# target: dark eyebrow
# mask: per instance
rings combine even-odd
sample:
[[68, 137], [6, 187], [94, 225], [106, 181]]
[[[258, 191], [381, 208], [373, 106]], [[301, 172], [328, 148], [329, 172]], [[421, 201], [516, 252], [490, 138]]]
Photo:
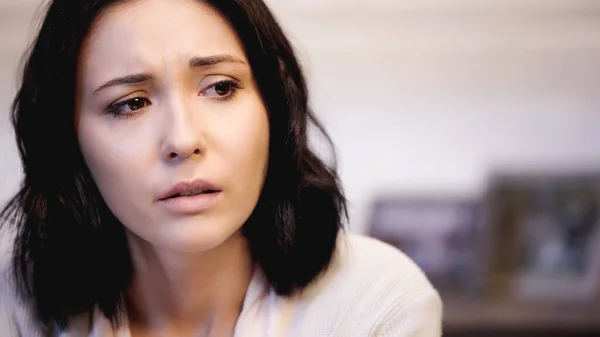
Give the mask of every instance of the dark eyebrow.
[[[246, 64], [246, 62], [231, 55], [224, 54], [222, 55], [217, 55], [205, 57], [193, 57], [189, 62], [189, 67], [192, 68], [207, 67], [216, 65], [220, 63], [233, 63]], [[140, 73], [142, 74], [135, 74], [113, 79], [102, 85], [94, 91], [94, 94], [109, 87], [120, 85], [125, 85], [136, 84], [152, 80], [154, 77], [148, 74]]]
[[98, 92], [109, 87], [120, 85], [127, 85], [140, 83], [152, 80], [154, 77], [148, 74], [142, 74], [135, 74], [122, 77], [113, 79], [109, 81], [102, 85], [94, 91], [94, 94]]
[[246, 62], [242, 60], [231, 55], [217, 55], [206, 57], [193, 57], [189, 62], [189, 68], [197, 68], [202, 67], [213, 66], [220, 63], [236, 63], [245, 64]]

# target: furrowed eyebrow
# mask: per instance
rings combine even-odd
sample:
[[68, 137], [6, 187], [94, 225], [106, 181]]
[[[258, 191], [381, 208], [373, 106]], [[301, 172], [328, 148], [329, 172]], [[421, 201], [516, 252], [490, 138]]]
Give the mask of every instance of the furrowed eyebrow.
[[102, 90], [115, 86], [136, 84], [146, 82], [155, 78], [148, 74], [140, 73], [142, 74], [135, 74], [117, 78], [111, 80], [102, 85], [94, 91], [94, 94]]
[[[189, 60], [189, 68], [195, 68], [210, 67], [222, 63], [229, 63], [246, 64], [246, 62], [238, 58], [231, 55], [224, 54], [222, 55], [216, 55], [205, 57], [194, 57]], [[94, 94], [102, 90], [115, 86], [137, 84], [153, 80], [154, 76], [144, 73], [134, 74], [112, 79], [94, 90]]]
[[246, 64], [246, 62], [238, 58], [231, 55], [224, 54], [222, 55], [217, 55], [205, 57], [193, 57], [189, 62], [189, 67], [191, 68], [208, 67], [216, 65], [220, 63], [233, 63]]

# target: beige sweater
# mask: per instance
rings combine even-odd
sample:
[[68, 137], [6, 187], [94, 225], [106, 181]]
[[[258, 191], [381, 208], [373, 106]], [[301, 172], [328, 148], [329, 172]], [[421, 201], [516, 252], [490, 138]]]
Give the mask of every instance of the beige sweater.
[[[235, 330], [235, 337], [377, 337], [441, 337], [442, 304], [437, 293], [420, 270], [404, 255], [394, 248], [373, 239], [351, 234], [343, 234], [340, 240], [334, 260], [324, 276], [312, 284], [300, 295], [290, 298], [282, 298], [270, 289], [259, 269], [254, 273]], [[36, 337], [41, 335], [36, 324], [31, 318], [31, 308], [24, 307], [16, 300], [9, 282], [4, 279], [0, 286], [0, 337]], [[88, 316], [74, 322], [69, 332], [61, 334], [60, 337], [90, 336], [95, 337], [131, 337], [126, 326], [118, 331], [112, 331], [109, 321], [96, 311], [90, 320]]]

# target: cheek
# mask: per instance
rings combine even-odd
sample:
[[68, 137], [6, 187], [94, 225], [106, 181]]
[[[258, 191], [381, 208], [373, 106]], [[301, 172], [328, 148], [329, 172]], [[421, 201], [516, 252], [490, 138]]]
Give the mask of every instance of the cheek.
[[246, 179], [262, 182], [268, 160], [269, 152], [269, 125], [266, 111], [262, 104], [258, 104], [246, 108], [249, 113], [243, 118], [237, 121], [235, 129], [233, 127], [231, 136], [233, 140], [229, 149], [231, 161], [236, 163], [235, 168], [235, 175], [242, 176]]
[[217, 132], [212, 134], [217, 136], [218, 140], [213, 149], [220, 158], [220, 167], [224, 169], [229, 181], [229, 195], [233, 196], [232, 202], [249, 210], [253, 209], [262, 189], [269, 157], [269, 123], [266, 110], [259, 98], [244, 100], [244, 104], [239, 104], [231, 109], [231, 115], [224, 118]]
[[139, 146], [146, 143], [140, 140], [141, 135], [137, 136], [132, 134], [124, 135], [117, 130], [112, 129], [102, 122], [88, 118], [83, 118], [79, 124], [79, 140], [82, 154], [98, 188], [109, 207], [116, 213], [117, 206], [131, 203], [131, 198], [126, 197], [140, 193], [139, 188], [145, 186], [138, 180], [143, 179], [139, 172], [147, 172], [148, 166], [148, 152]]

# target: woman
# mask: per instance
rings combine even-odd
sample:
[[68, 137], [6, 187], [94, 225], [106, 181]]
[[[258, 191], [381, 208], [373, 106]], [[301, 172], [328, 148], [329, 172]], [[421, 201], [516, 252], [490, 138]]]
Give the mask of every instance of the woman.
[[305, 82], [292, 48], [266, 6], [259, 0], [77, 0], [53, 0], [25, 65], [22, 84], [13, 105], [13, 120], [25, 175], [21, 189], [2, 214], [15, 231], [14, 256], [0, 291], [0, 336], [423, 336], [440, 336], [441, 305], [437, 294], [420, 271], [402, 253], [377, 241], [340, 232], [347, 206], [335, 170], [327, 167], [308, 147], [307, 128], [310, 121], [319, 127], [310, 111]]

